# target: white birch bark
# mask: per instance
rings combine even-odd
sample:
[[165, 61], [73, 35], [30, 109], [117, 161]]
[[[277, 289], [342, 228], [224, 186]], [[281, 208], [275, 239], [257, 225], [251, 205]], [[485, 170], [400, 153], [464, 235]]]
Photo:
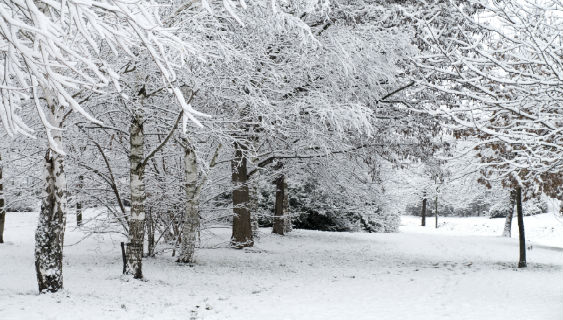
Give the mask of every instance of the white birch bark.
[[193, 148], [185, 148], [184, 160], [185, 164], [186, 194], [187, 199], [185, 216], [182, 231], [181, 251], [177, 262], [190, 263], [194, 261], [194, 256], [200, 222], [199, 213], [199, 194], [197, 186], [198, 178], [196, 154]]
[[[67, 204], [66, 183], [64, 168], [64, 156], [48, 148], [45, 158], [44, 176], [46, 185], [43, 191], [41, 207], [38, 225], [35, 235], [35, 264], [39, 290], [41, 293], [48, 292], [55, 292], [63, 288], [63, 277], [62, 270], [63, 254], [64, 234], [66, 223]], [[64, 114], [62, 107], [56, 106], [49, 100], [51, 112], [49, 120], [54, 127], [60, 128], [62, 119]], [[60, 149], [62, 149], [62, 130], [52, 130], [52, 137]]]
[[5, 202], [3, 190], [3, 177], [2, 179], [3, 170], [1, 154], [0, 155], [0, 243], [4, 243], [4, 237], [5, 213]]
[[144, 177], [144, 166], [142, 165], [144, 158], [144, 146], [143, 115], [142, 110], [138, 109], [134, 113], [130, 129], [130, 180], [131, 202], [131, 212], [128, 220], [129, 232], [126, 254], [127, 265], [126, 266], [126, 273], [132, 275], [137, 279], [143, 279], [142, 268], [142, 259], [144, 239], [145, 212], [144, 203], [146, 197]]

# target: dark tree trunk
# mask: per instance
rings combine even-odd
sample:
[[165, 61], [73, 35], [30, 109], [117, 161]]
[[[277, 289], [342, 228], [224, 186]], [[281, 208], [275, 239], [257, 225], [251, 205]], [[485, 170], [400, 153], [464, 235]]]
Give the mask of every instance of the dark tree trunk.
[[155, 232], [154, 234], [155, 226], [155, 222], [153, 218], [152, 212], [153, 211], [149, 209], [147, 212], [146, 228], [147, 240], [147, 251], [148, 249], [147, 256], [150, 257], [154, 257], [155, 255]]
[[82, 225], [82, 221], [83, 215], [82, 217], [82, 212], [83, 206], [82, 208], [81, 192], [83, 188], [83, 184], [84, 178], [81, 174], [78, 178], [79, 179], [78, 186], [78, 191], [76, 195], [76, 218], [77, 226], [81, 226]]
[[422, 217], [421, 226], [425, 226], [426, 224], [426, 211], [427, 199], [425, 194], [423, 200], [422, 204], [422, 208], [421, 217]]
[[280, 235], [284, 235], [285, 223], [284, 205], [285, 191], [285, 177], [282, 173], [275, 181], [276, 187], [275, 208], [274, 213], [273, 228], [273, 232]]
[[517, 214], [519, 234], [519, 259], [518, 268], [524, 268], [527, 266], [526, 259], [526, 251], [525, 236], [523, 216], [522, 205], [522, 192], [520, 187], [516, 187], [516, 196]]
[[[251, 226], [252, 230], [253, 238], [257, 239], [259, 236], [259, 230], [258, 211], [259, 207], [258, 198], [258, 185], [257, 181], [252, 182], [254, 183], [250, 183], [249, 192], [249, 208], [251, 216]], [[259, 172], [254, 174], [254, 179], [258, 179]]]
[[245, 147], [240, 144], [235, 142], [235, 157], [231, 162], [232, 176], [232, 180], [234, 187], [232, 194], [233, 208], [233, 222], [232, 229], [231, 246], [236, 248], [251, 247], [253, 246], [253, 240], [251, 224], [251, 219], [249, 209], [249, 194], [248, 183], [247, 162], [247, 158], [244, 153]]
[[287, 179], [284, 179], [284, 198], [283, 202], [284, 216], [284, 232], [287, 233], [293, 231], [292, 221], [292, 217], [290, 212], [289, 209], [289, 191], [287, 181]]
[[122, 274], [126, 274], [127, 268], [127, 262], [125, 248], [125, 243], [123, 242], [121, 242], [120, 245], [121, 246], [122, 258], [123, 265]]
[[3, 180], [2, 175], [3, 171], [1, 155], [0, 156], [0, 243], [4, 243], [4, 238], [3, 233], [4, 235], [5, 215], [6, 215], [5, 208], [5, 203], [3, 191]]

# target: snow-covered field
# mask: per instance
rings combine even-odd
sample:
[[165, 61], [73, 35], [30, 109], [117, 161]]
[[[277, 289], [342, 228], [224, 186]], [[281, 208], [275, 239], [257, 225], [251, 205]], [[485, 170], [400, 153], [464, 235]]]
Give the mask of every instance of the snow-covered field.
[[514, 269], [518, 256], [518, 240], [498, 237], [502, 230], [503, 219], [491, 220], [484, 218], [445, 218], [437, 231], [430, 220], [427, 228], [418, 227], [419, 218], [403, 216], [403, 225], [399, 234], [361, 234], [320, 232], [297, 230], [285, 237], [275, 236], [266, 229], [254, 248], [238, 250], [214, 246], [228, 241], [229, 228], [211, 230], [217, 235], [204, 234], [203, 248], [198, 253], [198, 263], [193, 266], [177, 265], [169, 254], [144, 261], [145, 282], [121, 277], [120, 237], [114, 235], [96, 236], [77, 243], [83, 236], [82, 232], [69, 226], [66, 236], [65, 261], [65, 290], [56, 294], [37, 295], [33, 259], [33, 236], [37, 215], [26, 213], [8, 213], [6, 223], [6, 244], [0, 245], [0, 319], [291, 319], [457, 319], [563, 320], [563, 235], [561, 223], [548, 215], [525, 218], [530, 246], [528, 253], [529, 269]]
[[[435, 217], [427, 217], [426, 222], [427, 228], [420, 227], [421, 218], [412, 216], [403, 216], [401, 220], [402, 226], [400, 231], [404, 232], [453, 235], [468, 235], [491, 236], [497, 237], [502, 234], [505, 222], [504, 218], [491, 219], [484, 217], [468, 217], [464, 218], [452, 217], [439, 217], [438, 222], [439, 228], [435, 230]], [[534, 244], [563, 248], [563, 218], [559, 217], [552, 213], [547, 213], [526, 217], [524, 222], [526, 239], [530, 241]], [[516, 216], [513, 220], [511, 234], [513, 239], [518, 239], [518, 228]]]

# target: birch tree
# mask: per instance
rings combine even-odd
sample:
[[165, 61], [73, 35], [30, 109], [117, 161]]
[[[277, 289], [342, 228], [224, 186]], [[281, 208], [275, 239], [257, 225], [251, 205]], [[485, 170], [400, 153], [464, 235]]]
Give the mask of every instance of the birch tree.
[[4, 184], [3, 175], [3, 165], [2, 158], [0, 153], [0, 243], [4, 243], [4, 235], [5, 219], [6, 215], [5, 206]]
[[157, 66], [163, 83], [171, 89], [188, 118], [194, 119], [194, 111], [185, 101], [179, 89], [174, 88], [175, 72], [167, 53], [172, 47], [182, 54], [186, 52], [181, 41], [159, 25], [158, 13], [154, 7], [140, 1], [131, 2], [119, 1], [95, 2], [68, 1], [60, 3], [45, 1], [10, 1], [1, 3], [0, 15], [1, 51], [5, 68], [0, 71], [2, 100], [0, 104], [0, 116], [3, 126], [10, 135], [19, 133], [31, 136], [32, 130], [22, 120], [20, 115], [23, 108], [33, 106], [44, 127], [49, 145], [45, 158], [45, 176], [46, 184], [36, 237], [36, 269], [40, 292], [54, 292], [62, 288], [62, 250], [66, 217], [66, 182], [64, 172], [64, 158], [62, 129], [65, 115], [71, 110], [79, 113], [93, 123], [100, 123], [84, 110], [75, 98], [75, 94], [81, 90], [99, 91], [112, 82], [118, 91], [120, 87], [117, 75], [100, 52], [100, 45], [108, 47], [116, 55], [121, 53], [132, 55], [132, 48], [141, 46], [146, 49]]

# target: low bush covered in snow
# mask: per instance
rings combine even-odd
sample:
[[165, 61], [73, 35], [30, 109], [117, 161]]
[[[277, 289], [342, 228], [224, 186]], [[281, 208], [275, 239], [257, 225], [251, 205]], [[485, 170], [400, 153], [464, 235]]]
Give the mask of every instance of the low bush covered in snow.
[[[343, 232], [367, 232], [372, 233], [397, 232], [400, 222], [399, 214], [388, 208], [381, 199], [373, 198], [368, 200], [359, 198], [348, 189], [336, 191], [321, 184], [315, 178], [306, 181], [292, 180], [289, 186], [288, 204], [294, 227], [300, 229]], [[261, 227], [271, 227], [274, 213], [275, 191], [266, 183], [260, 183], [261, 190], [258, 200], [258, 219]]]
[[400, 220], [399, 216], [395, 214], [386, 214], [380, 211], [374, 213], [358, 212], [349, 212], [343, 213], [329, 212], [324, 214], [314, 211], [311, 211], [302, 213], [294, 219], [294, 226], [297, 228], [326, 231], [341, 231], [364, 232], [374, 233], [389, 232], [397, 232]]

